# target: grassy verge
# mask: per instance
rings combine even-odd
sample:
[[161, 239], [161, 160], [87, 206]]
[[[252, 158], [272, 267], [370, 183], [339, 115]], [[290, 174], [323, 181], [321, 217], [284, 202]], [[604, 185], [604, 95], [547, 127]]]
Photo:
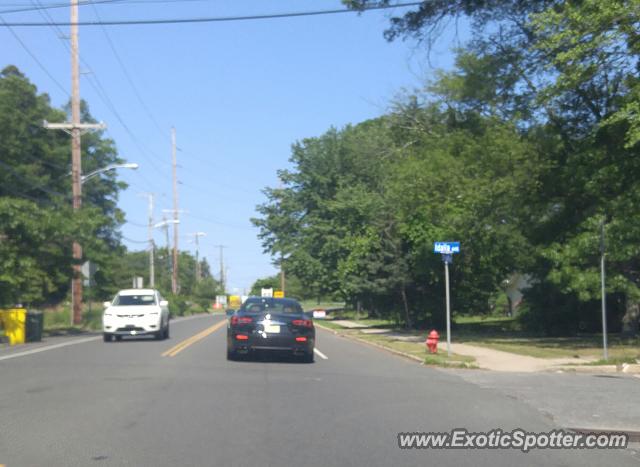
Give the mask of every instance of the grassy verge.
[[[569, 337], [544, 337], [528, 334], [521, 329], [518, 322], [514, 318], [485, 316], [456, 316], [453, 324], [452, 335], [455, 342], [463, 343], [521, 355], [547, 359], [570, 358], [593, 359], [590, 365], [607, 365], [623, 363], [636, 363], [640, 358], [640, 338], [623, 339], [615, 335], [609, 335], [609, 360], [602, 361], [602, 339], [600, 335], [588, 335]], [[427, 330], [404, 331], [389, 321], [363, 318], [356, 321], [373, 330], [386, 330], [389, 335], [375, 334], [375, 338], [394, 342], [395, 338], [390, 336], [401, 334], [426, 336]], [[320, 324], [342, 332], [357, 333], [359, 337], [363, 337], [362, 330], [344, 330], [341, 326], [327, 319]], [[441, 339], [447, 338], [445, 334], [441, 331]]]
[[103, 308], [101, 303], [92, 303], [90, 308], [86, 303], [83, 309], [83, 323], [80, 325], [71, 325], [71, 313], [69, 305], [43, 310], [43, 324], [45, 335], [70, 334], [78, 333], [86, 331], [97, 331], [101, 329], [102, 323], [101, 323]]
[[[388, 349], [415, 357], [427, 365], [454, 368], [477, 368], [474, 357], [453, 354], [450, 358], [445, 354], [440, 353], [436, 354], [428, 354], [423, 337], [424, 332], [418, 331], [392, 333], [388, 335], [384, 334], [369, 334], [359, 329], [348, 329], [341, 326], [330, 320], [316, 320], [317, 325], [333, 330], [344, 336], [351, 337], [380, 346], [384, 347]], [[371, 325], [371, 328], [386, 329], [387, 323], [383, 324], [382, 328], [375, 326], [366, 319], [362, 322]]]
[[[83, 304], [82, 325], [71, 325], [71, 312], [69, 305], [44, 310], [43, 322], [44, 331], [45, 335], [75, 334], [88, 331], [102, 331], [102, 321], [103, 305], [101, 301], [100, 303], [91, 303], [90, 307], [88, 303]], [[212, 311], [194, 303], [183, 311], [182, 316], [186, 316], [208, 312]]]
[[[547, 359], [564, 358], [600, 359], [602, 355], [602, 335], [584, 335], [569, 337], [550, 337], [538, 336], [527, 333], [520, 328], [518, 321], [513, 318], [502, 317], [456, 316], [452, 336], [455, 341], [521, 355]], [[617, 362], [633, 362], [640, 357], [640, 338], [623, 339], [616, 335], [609, 335], [609, 361], [601, 364], [613, 364]]]

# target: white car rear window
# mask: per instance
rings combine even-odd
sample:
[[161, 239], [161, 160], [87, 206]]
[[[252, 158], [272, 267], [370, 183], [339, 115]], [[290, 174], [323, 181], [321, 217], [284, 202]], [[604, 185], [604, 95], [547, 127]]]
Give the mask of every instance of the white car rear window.
[[125, 306], [148, 305], [155, 305], [155, 299], [154, 295], [118, 295], [115, 299], [113, 305], [116, 306]]

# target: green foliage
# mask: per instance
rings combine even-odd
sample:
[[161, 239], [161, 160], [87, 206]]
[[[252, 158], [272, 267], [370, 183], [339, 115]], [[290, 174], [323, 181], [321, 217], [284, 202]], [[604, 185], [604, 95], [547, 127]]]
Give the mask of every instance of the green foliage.
[[[523, 232], [522, 205], [536, 188], [539, 169], [535, 152], [512, 125], [474, 114], [453, 114], [433, 106], [419, 108], [408, 106], [387, 117], [340, 130], [331, 130], [318, 139], [308, 139], [294, 147], [292, 159], [297, 170], [281, 173], [286, 188], [267, 191], [270, 202], [258, 208], [264, 217], [256, 220], [268, 252], [287, 254], [286, 265], [309, 289], [325, 293], [337, 292], [352, 305], [359, 301], [374, 313], [389, 313], [407, 324], [414, 322], [439, 322], [442, 318], [442, 268], [440, 259], [431, 253], [433, 241], [447, 239], [463, 239], [464, 252], [455, 262], [456, 306], [465, 311], [485, 311], [490, 296], [516, 263], [522, 267], [527, 266], [529, 245]], [[500, 253], [493, 247], [501, 244]]]
[[42, 303], [46, 297], [60, 297], [60, 291], [65, 288], [71, 273], [71, 266], [68, 260], [72, 235], [76, 231], [74, 223], [70, 222], [69, 210], [42, 209], [32, 201], [14, 198], [0, 197], [0, 304], [4, 305]]
[[[220, 283], [210, 275], [209, 267], [205, 259], [200, 261], [202, 275], [200, 281], [196, 281], [195, 274], [196, 261], [194, 256], [188, 252], [180, 252], [178, 259], [180, 292], [176, 295], [171, 294], [171, 262], [166, 260], [170, 258], [171, 252], [164, 248], [155, 250], [155, 286], [169, 302], [171, 312], [176, 316], [181, 316], [189, 312], [194, 304], [204, 310], [209, 309], [218, 294], [222, 293]], [[109, 274], [113, 281], [109, 286], [108, 294], [105, 290], [103, 297], [110, 297], [120, 289], [131, 288], [133, 277], [142, 277], [144, 284], [149, 284], [149, 253], [145, 251], [125, 251], [113, 261]], [[97, 276], [97, 282], [101, 282], [102, 276]]]
[[259, 279], [254, 282], [250, 291], [250, 295], [255, 296], [261, 296], [261, 288], [271, 288], [274, 290], [280, 290], [280, 279], [279, 275], [274, 275], [268, 277]]
[[[472, 39], [457, 51], [456, 69], [439, 75], [424, 94], [411, 95], [386, 116], [299, 142], [292, 149], [293, 169], [280, 174], [284, 188], [267, 190], [268, 201], [258, 208], [261, 217], [255, 220], [266, 250], [276, 257], [283, 256], [307, 289], [339, 294], [350, 304], [361, 303], [370, 312], [409, 323], [436, 324], [443, 319], [442, 263], [431, 251], [434, 240], [461, 240], [462, 250], [452, 266], [453, 310], [467, 314], [487, 313], [504, 279], [517, 271], [532, 278], [534, 286], [526, 296], [522, 322], [531, 329], [554, 334], [596, 329], [599, 292], [599, 224], [606, 222], [608, 283], [613, 329], [624, 322], [637, 329], [640, 306], [640, 217], [636, 208], [640, 203], [638, 142], [640, 138], [638, 110], [639, 23], [640, 5], [637, 0], [597, 1], [438, 1], [428, 1], [392, 20], [386, 38], [411, 37], [430, 47], [447, 19], [466, 15], [472, 22]], [[348, 6], [359, 11], [374, 3], [368, 0], [344, 0]]]
[[193, 300], [204, 309], [209, 309], [215, 301], [215, 297], [222, 292], [220, 284], [212, 277], [205, 277], [195, 284], [192, 292]]

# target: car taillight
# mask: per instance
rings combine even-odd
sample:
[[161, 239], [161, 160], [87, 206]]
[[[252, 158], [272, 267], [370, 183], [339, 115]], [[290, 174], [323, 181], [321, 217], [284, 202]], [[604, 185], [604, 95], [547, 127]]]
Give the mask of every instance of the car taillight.
[[230, 321], [231, 325], [245, 324], [249, 324], [253, 321], [251, 317], [246, 317], [240, 316], [242, 317], [236, 316], [232, 316], [231, 320]]
[[300, 336], [295, 338], [295, 340], [298, 342], [305, 342], [307, 341], [307, 337], [303, 336]]
[[292, 321], [292, 325], [296, 326], [307, 327], [313, 327], [313, 323], [311, 320], [303, 319], [296, 319]]
[[246, 335], [242, 335], [238, 334], [237, 336], [236, 334], [236, 339], [239, 340], [248, 340], [248, 336]]

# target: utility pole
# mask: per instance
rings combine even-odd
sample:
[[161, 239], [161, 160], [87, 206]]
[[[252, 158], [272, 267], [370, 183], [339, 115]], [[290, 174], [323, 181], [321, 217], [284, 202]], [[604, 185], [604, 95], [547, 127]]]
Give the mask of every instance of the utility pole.
[[176, 134], [175, 129], [173, 126], [171, 130], [172, 152], [172, 167], [173, 189], [173, 202], [174, 226], [173, 262], [172, 279], [172, 291], [175, 296], [179, 290], [178, 275], [178, 227], [179, 219], [178, 200], [177, 177], [176, 143]]
[[203, 236], [207, 236], [205, 232], [196, 232], [192, 234], [195, 238], [196, 252], [196, 261], [195, 272], [196, 282], [199, 282], [201, 278], [201, 266], [199, 260], [199, 237]]
[[[175, 220], [167, 220], [166, 216], [167, 215], [163, 214], [163, 221], [153, 225], [153, 228], [162, 228], [165, 230], [166, 246], [167, 271], [171, 276], [172, 268], [170, 253], [169, 226], [168, 224], [180, 222]], [[164, 213], [168, 210], [163, 210]]]
[[224, 245], [213, 245], [219, 247], [220, 251], [220, 281], [223, 294], [225, 291], [225, 273], [223, 257], [223, 249], [227, 247]]
[[167, 264], [168, 270], [170, 273], [172, 269], [171, 262], [170, 253], [171, 251], [170, 246], [169, 227], [169, 223], [167, 222], [166, 215], [163, 215], [163, 220], [165, 233], [165, 237], [167, 252]]
[[[72, 169], [72, 202], [74, 213], [81, 209], [82, 201], [81, 133], [84, 131], [106, 128], [103, 123], [97, 124], [82, 124], [80, 120], [80, 101], [78, 19], [78, 0], [71, 0], [70, 32], [71, 64], [71, 83], [72, 87], [71, 100], [71, 123], [65, 123], [51, 124], [45, 121], [43, 126], [48, 129], [62, 129], [71, 135]], [[83, 285], [81, 273], [82, 247], [78, 242], [74, 241], [72, 247], [73, 265], [73, 274], [71, 286], [72, 292], [72, 324], [81, 324], [82, 316], [82, 289]]]
[[285, 292], [285, 277], [284, 262], [284, 258], [285, 257], [281, 256], [280, 267], [280, 274], [281, 290], [284, 296]]
[[154, 222], [153, 218], [154, 202], [154, 193], [141, 193], [141, 195], [148, 197], [149, 206], [148, 217], [148, 230], [149, 252], [149, 284], [150, 288], [155, 288], [155, 274], [154, 253], [154, 249], [155, 251], [153, 236]]

